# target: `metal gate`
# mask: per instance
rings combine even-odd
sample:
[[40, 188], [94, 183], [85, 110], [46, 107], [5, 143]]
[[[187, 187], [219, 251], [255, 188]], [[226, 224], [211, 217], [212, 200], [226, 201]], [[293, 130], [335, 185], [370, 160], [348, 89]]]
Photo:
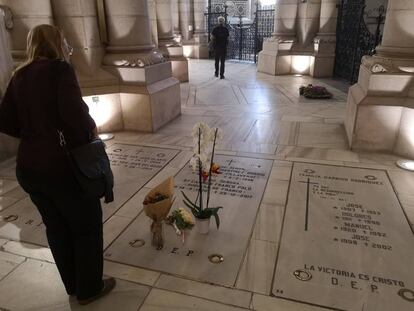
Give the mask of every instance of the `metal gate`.
[[262, 7], [257, 1], [256, 6], [256, 11], [254, 14], [254, 18], [252, 23], [243, 23], [243, 17], [239, 16], [239, 23], [230, 23], [228, 20], [227, 4], [222, 6], [222, 10], [218, 10], [219, 7], [212, 8], [210, 5], [206, 14], [206, 22], [209, 35], [209, 41], [212, 30], [217, 24], [217, 17], [222, 16], [226, 19], [226, 23], [230, 33], [228, 49], [227, 50], [227, 59], [237, 60], [257, 63], [257, 54], [262, 50], [264, 38], [271, 37], [274, 26], [274, 9]]
[[[370, 16], [365, 10], [365, 0], [342, 0], [338, 8], [337, 38], [334, 74], [336, 77], [344, 79], [348, 81], [352, 84], [358, 82], [359, 69], [363, 55], [374, 55], [376, 46], [381, 42], [382, 36], [381, 29], [385, 19], [385, 9], [383, 5], [377, 9], [371, 10], [375, 16]], [[371, 33], [366, 22], [369, 18], [374, 19], [376, 24], [375, 34]]]

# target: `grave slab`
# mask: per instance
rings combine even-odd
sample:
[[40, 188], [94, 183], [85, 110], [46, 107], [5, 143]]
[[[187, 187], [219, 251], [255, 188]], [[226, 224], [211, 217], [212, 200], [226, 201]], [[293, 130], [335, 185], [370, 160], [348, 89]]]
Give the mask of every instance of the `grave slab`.
[[[222, 155], [218, 155], [215, 161], [221, 165], [222, 174], [214, 178], [212, 186], [211, 206], [224, 206], [220, 211], [221, 224], [219, 230], [216, 229], [214, 220], [211, 221], [209, 234], [205, 235], [197, 233], [195, 229], [192, 230], [183, 244], [171, 226], [164, 225], [165, 247], [161, 250], [157, 250], [151, 246], [150, 219], [142, 212], [120, 237], [105, 251], [105, 259], [117, 262], [169, 273], [207, 282], [230, 286], [234, 286], [252, 231], [257, 215], [258, 210], [272, 166], [271, 160], [238, 157]], [[188, 164], [175, 176], [176, 198], [173, 208], [184, 206], [182, 201], [181, 189], [194, 201], [197, 191], [197, 174], [192, 171]], [[211, 263], [207, 257], [213, 254], [219, 254], [224, 256], [224, 261], [220, 264]], [[146, 244], [138, 248], [136, 240], [143, 240]]]
[[[104, 222], [109, 218], [150, 180], [158, 173], [180, 152], [174, 149], [165, 149], [122, 144], [113, 144], [106, 150], [111, 161], [111, 166], [114, 174], [115, 182], [114, 190], [115, 200], [109, 204], [102, 204], [103, 216]], [[44, 227], [41, 217], [36, 208], [28, 197], [26, 197], [13, 205], [0, 212], [0, 236], [17, 241], [22, 241], [46, 246], [47, 242], [44, 232]]]
[[305, 163], [295, 163], [294, 165], [284, 222], [272, 293], [276, 296], [339, 310], [360, 311], [385, 311], [391, 310], [408, 311], [414, 309], [414, 271], [412, 267], [414, 260], [414, 236], [385, 171], [368, 169], [351, 168]]

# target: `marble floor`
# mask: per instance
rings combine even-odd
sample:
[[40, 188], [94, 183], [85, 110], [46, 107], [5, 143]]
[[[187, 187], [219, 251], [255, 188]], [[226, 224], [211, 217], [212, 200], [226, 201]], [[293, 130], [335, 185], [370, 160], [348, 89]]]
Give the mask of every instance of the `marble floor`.
[[[234, 264], [229, 270], [231, 275], [215, 279], [213, 274], [206, 277], [192, 273], [187, 273], [184, 269], [168, 270], [159, 265], [151, 266], [105, 257], [105, 274], [118, 278], [118, 285], [112, 294], [88, 306], [82, 307], [66, 295], [49, 249], [45, 247], [42, 226], [24, 234], [23, 225], [15, 226], [12, 211], [23, 210], [30, 215], [30, 219], [24, 221], [24, 225], [35, 225], [35, 214], [26, 195], [17, 184], [14, 172], [14, 158], [0, 163], [0, 310], [204, 310], [308, 311], [327, 310], [383, 310], [370, 306], [349, 303], [347, 308], [343, 308], [331, 297], [328, 304], [296, 294], [300, 298], [290, 299], [280, 292], [275, 272], [284, 268], [277, 265], [280, 246], [287, 243], [284, 228], [286, 207], [296, 202], [290, 197], [292, 186], [295, 169], [299, 163], [327, 167], [351, 168], [369, 179], [378, 169], [389, 184], [386, 189], [388, 196], [397, 207], [394, 212], [399, 215], [394, 220], [391, 208], [390, 225], [398, 220], [408, 242], [401, 245], [409, 250], [413, 248], [414, 213], [414, 174], [403, 171], [395, 166], [396, 155], [349, 151], [343, 124], [346, 106], [346, 85], [330, 80], [319, 80], [303, 76], [273, 76], [257, 73], [255, 65], [227, 62], [226, 67], [226, 80], [213, 78], [213, 62], [204, 60], [190, 60], [190, 83], [181, 84], [182, 115], [153, 134], [130, 132], [115, 133], [115, 138], [107, 143], [114, 151], [126, 145], [151, 151], [160, 148], [171, 157], [144, 180], [137, 181], [127, 174], [123, 182], [121, 197], [106, 215], [104, 225], [104, 239], [106, 254], [116, 248], [122, 253], [122, 238], [131, 232], [134, 224], [142, 218], [142, 200], [147, 192], [167, 177], [181, 174], [192, 155], [191, 129], [196, 122], [204, 121], [223, 130], [224, 136], [216, 152], [225, 158], [261, 160], [269, 164], [267, 179], [254, 212], [250, 212], [244, 231], [239, 230], [245, 239], [240, 239]], [[323, 101], [304, 99], [298, 95], [298, 86], [310, 83], [326, 86], [334, 95], [332, 99]], [[406, 309], [400, 306], [399, 311], [413, 310], [414, 280], [408, 278], [404, 285], [407, 290], [402, 294], [411, 305]], [[221, 231], [213, 231], [219, 246]], [[385, 256], [378, 261], [386, 266], [387, 260]], [[324, 245], [316, 243], [316, 250], [323, 249]], [[360, 262], [362, 258], [350, 258], [349, 261]], [[332, 181], [332, 189], [341, 185]], [[295, 234], [290, 223], [289, 235]], [[329, 296], [328, 289], [319, 296]], [[407, 256], [412, 256], [412, 251], [406, 251]], [[229, 237], [222, 241], [233, 242]], [[294, 218], [291, 211], [287, 218]], [[231, 211], [224, 218], [231, 218]]]

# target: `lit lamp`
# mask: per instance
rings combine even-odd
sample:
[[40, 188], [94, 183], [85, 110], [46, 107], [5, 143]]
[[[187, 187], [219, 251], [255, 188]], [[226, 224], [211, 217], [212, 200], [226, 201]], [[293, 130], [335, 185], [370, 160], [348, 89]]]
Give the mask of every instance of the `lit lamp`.
[[412, 171], [414, 171], [414, 160], [402, 159], [400, 161], [399, 159], [396, 163], [397, 166], [405, 170]]

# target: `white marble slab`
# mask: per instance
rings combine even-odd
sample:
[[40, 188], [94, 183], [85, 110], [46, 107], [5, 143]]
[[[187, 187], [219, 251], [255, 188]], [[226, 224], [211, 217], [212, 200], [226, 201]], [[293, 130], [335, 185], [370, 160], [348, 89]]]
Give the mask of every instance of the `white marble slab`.
[[386, 173], [380, 170], [363, 169], [302, 163], [295, 163], [292, 176], [273, 288], [272, 293], [276, 296], [317, 305], [352, 311], [386, 311], [390, 310], [407, 311], [414, 309], [414, 271], [412, 267], [414, 260], [414, 235], [394, 192]]
[[[222, 175], [218, 176], [212, 186], [211, 206], [224, 206], [220, 211], [221, 225], [217, 231], [213, 218], [210, 228], [210, 233], [206, 235], [199, 234], [193, 229], [183, 246], [171, 226], [164, 226], [165, 248], [157, 252], [151, 245], [150, 220], [143, 212], [138, 217], [105, 252], [105, 258], [109, 260], [187, 277], [202, 281], [230, 286], [234, 284], [248, 244], [257, 215], [257, 210], [260, 204], [273, 161], [262, 159], [245, 158], [222, 155], [218, 155], [215, 160], [221, 164]], [[187, 164], [175, 177], [176, 191], [175, 207], [183, 206], [180, 190], [185, 191], [190, 198], [195, 199], [196, 195], [197, 176]], [[223, 255], [225, 259], [222, 264], [209, 263], [208, 256], [217, 253]], [[139, 248], [130, 247], [129, 243], [137, 239], [142, 239], [147, 243]]]
[[1, 251], [0, 252], [0, 280], [2, 279], [11, 272], [20, 264], [26, 259], [23, 257], [8, 253]]
[[252, 294], [246, 291], [238, 290], [194, 281], [167, 275], [161, 275], [156, 284], [155, 287], [188, 295], [207, 299], [230, 305], [233, 305], [238, 307], [249, 308], [252, 296]]
[[46, 246], [48, 245], [45, 233], [45, 227], [42, 221], [42, 219], [37, 209], [31, 201], [29, 197], [21, 200], [0, 213], [0, 237], [1, 237], [17, 241], [22, 241], [36, 244]]
[[112, 262], [108, 261], [104, 261], [104, 274], [110, 276], [128, 281], [145, 285], [153, 286], [154, 284], [160, 276], [160, 273], [152, 271], [131, 266]]
[[140, 309], [140, 311], [182, 311], [186, 310], [197, 311], [241, 311], [247, 309], [235, 307], [229, 305], [223, 304], [199, 298], [157, 289], [153, 289], [150, 293], [146, 299], [144, 304]]
[[12, 205], [18, 201], [18, 199], [4, 196], [0, 196], [0, 211], [2, 211], [6, 209], [8, 207]]
[[0, 282], [0, 309], [3, 308], [7, 310], [48, 310], [52, 311], [75, 310], [106, 311], [115, 310], [136, 311], [143, 302], [149, 291], [148, 287], [124, 281], [117, 280], [117, 284], [113, 291], [108, 295], [86, 306], [79, 305], [74, 298], [69, 298], [65, 291], [56, 266], [52, 264], [29, 259], [21, 265]]
[[[114, 144], [106, 150], [110, 158], [115, 180], [115, 201], [109, 204], [102, 204], [103, 214], [103, 220], [106, 221], [115, 213], [151, 179], [165, 167], [180, 151], [172, 149], [165, 149], [122, 144]], [[47, 242], [41, 217], [37, 209], [28, 197], [26, 197], [13, 205], [0, 212], [0, 237], [47, 246]], [[120, 233], [130, 220], [117, 217], [107, 224], [104, 228], [106, 246]], [[17, 187], [7, 193], [7, 196], [14, 192], [23, 191], [20, 187]]]
[[105, 220], [115, 213], [119, 208], [137, 192], [153, 177], [165, 167], [179, 152], [178, 150], [136, 146], [137, 145], [115, 144], [106, 150], [111, 161], [111, 166], [114, 174], [115, 182], [114, 190], [115, 200], [109, 204], [103, 204], [103, 216]]
[[48, 262], [53, 263], [55, 262], [52, 254], [50, 248], [46, 247], [37, 246], [32, 244], [13, 241], [9, 241], [6, 243], [1, 248], [3, 251], [21, 256]]

